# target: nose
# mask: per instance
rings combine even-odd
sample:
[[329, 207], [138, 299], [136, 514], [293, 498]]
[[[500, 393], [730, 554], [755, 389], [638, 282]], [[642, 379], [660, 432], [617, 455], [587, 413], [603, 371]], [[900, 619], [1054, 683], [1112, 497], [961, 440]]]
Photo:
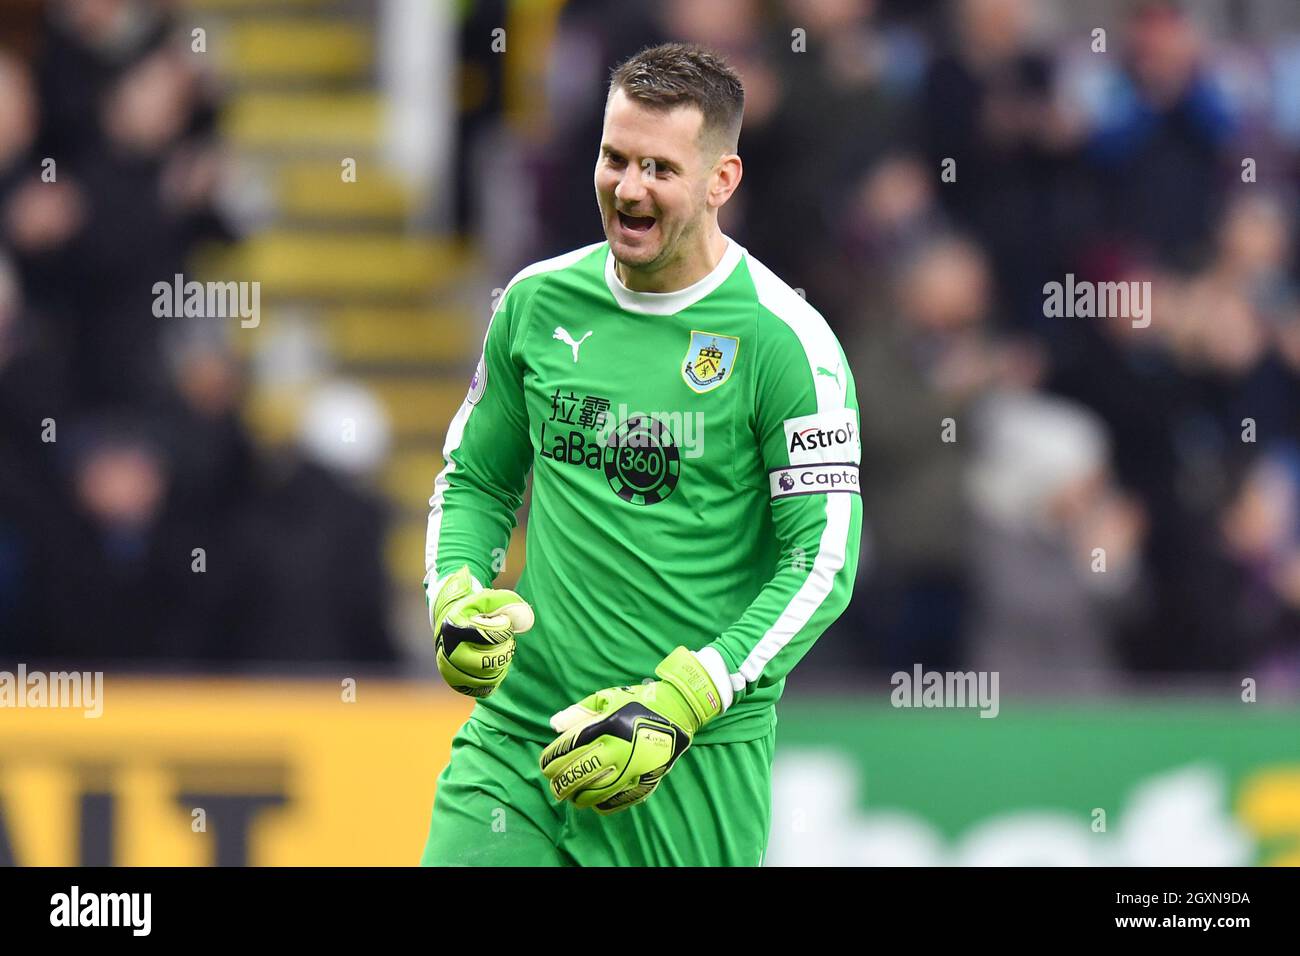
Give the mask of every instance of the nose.
[[641, 168], [629, 163], [624, 170], [623, 175], [615, 190], [615, 196], [624, 206], [635, 206], [646, 193]]

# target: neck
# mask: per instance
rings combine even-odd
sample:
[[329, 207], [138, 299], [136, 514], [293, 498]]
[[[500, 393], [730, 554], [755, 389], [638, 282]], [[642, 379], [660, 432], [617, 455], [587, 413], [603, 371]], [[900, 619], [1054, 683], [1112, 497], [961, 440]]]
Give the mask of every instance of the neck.
[[645, 272], [615, 261], [615, 274], [630, 291], [660, 293], [674, 292], [688, 287], [706, 276], [715, 269], [725, 253], [727, 241], [715, 221], [699, 242], [683, 253], [674, 263], [654, 272]]

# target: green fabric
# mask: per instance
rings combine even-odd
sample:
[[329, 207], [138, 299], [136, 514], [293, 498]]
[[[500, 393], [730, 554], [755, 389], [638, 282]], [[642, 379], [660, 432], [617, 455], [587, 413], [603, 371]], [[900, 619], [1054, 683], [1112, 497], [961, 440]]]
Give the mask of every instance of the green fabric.
[[[698, 743], [762, 738], [771, 733], [786, 676], [849, 602], [857, 566], [862, 514], [856, 481], [859, 452], [855, 383], [839, 345], [820, 315], [744, 250], [714, 290], [673, 315], [645, 314], [622, 308], [606, 281], [607, 243], [564, 257], [562, 267], [531, 266], [509, 283], [491, 322], [470, 395], [450, 426], [431, 510], [425, 568], [434, 579], [466, 564], [481, 581], [492, 581], [532, 474], [525, 566], [516, 590], [537, 612], [535, 632], [518, 642], [509, 680], [475, 708], [477, 718], [543, 744], [554, 739], [549, 717], [599, 688], [640, 683], [680, 643], [694, 651], [713, 646], [726, 664], [735, 701], [701, 731]], [[793, 488], [786, 483], [818, 468], [853, 473], [853, 486]], [[711, 386], [687, 381], [710, 348], [724, 351], [725, 378]], [[843, 422], [844, 441], [831, 440], [818, 422]]]
[[761, 863], [771, 823], [771, 771], [775, 734], [742, 743], [693, 746], [650, 800], [617, 814], [604, 816], [553, 800], [537, 764], [540, 747], [534, 742], [500, 733], [479, 719], [470, 718], [453, 739], [451, 761], [439, 777], [428, 837], [421, 860], [423, 866], [750, 866]]

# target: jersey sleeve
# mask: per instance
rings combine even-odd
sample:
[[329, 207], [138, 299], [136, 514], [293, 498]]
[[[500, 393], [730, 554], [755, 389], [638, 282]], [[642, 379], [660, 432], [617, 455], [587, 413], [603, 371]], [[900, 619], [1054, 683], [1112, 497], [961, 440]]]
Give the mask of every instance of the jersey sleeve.
[[779, 326], [761, 340], [754, 406], [754, 433], [759, 444], [779, 556], [771, 578], [742, 615], [700, 654], [717, 684], [722, 677], [719, 664], [725, 665], [728, 688], [720, 687], [726, 707], [754, 689], [781, 681], [849, 604], [856, 575], [860, 543], [862, 508], [859, 489], [860, 437], [854, 381], [840, 346], [823, 320], [810, 309], [806, 320]]
[[506, 290], [490, 322], [479, 361], [466, 396], [448, 428], [443, 451], [444, 467], [435, 480], [428, 522], [425, 557], [425, 587], [467, 564], [479, 584], [490, 584], [500, 568], [522, 502], [531, 455], [522, 370], [512, 346], [525, 304], [526, 287], [513, 282]]

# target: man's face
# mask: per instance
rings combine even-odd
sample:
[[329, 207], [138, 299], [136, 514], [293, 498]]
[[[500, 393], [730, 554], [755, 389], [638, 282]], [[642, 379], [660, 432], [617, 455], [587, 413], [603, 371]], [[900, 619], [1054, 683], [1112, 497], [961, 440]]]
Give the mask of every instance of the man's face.
[[675, 261], [683, 252], [683, 241], [703, 230], [708, 210], [707, 195], [712, 168], [701, 153], [698, 136], [704, 118], [694, 106], [680, 106], [669, 111], [651, 110], [633, 101], [620, 88], [608, 102], [595, 174], [595, 186], [604, 229], [615, 258], [627, 267], [654, 272]]

